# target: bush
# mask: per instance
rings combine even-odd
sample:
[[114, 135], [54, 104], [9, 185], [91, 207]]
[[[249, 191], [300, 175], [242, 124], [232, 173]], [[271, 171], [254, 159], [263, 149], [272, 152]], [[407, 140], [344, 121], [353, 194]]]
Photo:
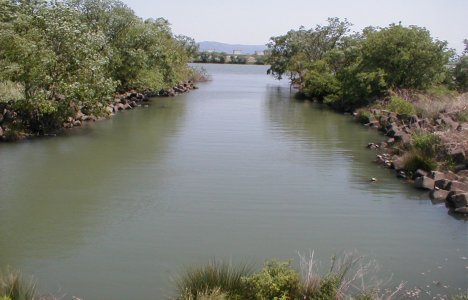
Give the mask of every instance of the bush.
[[422, 155], [416, 151], [411, 151], [406, 153], [403, 157], [404, 161], [404, 166], [405, 170], [413, 173], [420, 169], [424, 170], [429, 171], [435, 170], [437, 168], [437, 164], [435, 160], [433, 158], [427, 157]]
[[296, 271], [292, 269], [289, 262], [281, 262], [273, 260], [266, 262], [262, 271], [244, 279], [244, 283], [246, 284], [248, 290], [247, 295], [247, 299], [294, 299], [298, 293], [299, 289], [299, 275]]
[[440, 137], [436, 135], [431, 133], [421, 132], [415, 132], [412, 136], [412, 146], [420, 152], [423, 156], [430, 157], [434, 157], [442, 152], [442, 145]]
[[389, 103], [387, 105], [387, 109], [396, 113], [404, 115], [413, 115], [417, 112], [416, 111], [413, 105], [409, 102], [402, 98], [398, 96], [391, 96]]

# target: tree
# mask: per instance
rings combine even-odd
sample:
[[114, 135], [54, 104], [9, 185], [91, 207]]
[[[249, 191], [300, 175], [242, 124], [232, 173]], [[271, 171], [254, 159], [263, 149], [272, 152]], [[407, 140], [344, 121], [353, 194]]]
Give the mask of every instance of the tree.
[[388, 88], [402, 88], [425, 89], [434, 84], [444, 81], [445, 67], [452, 53], [447, 49], [447, 43], [433, 39], [425, 28], [414, 26], [405, 27], [401, 25], [391, 24], [389, 27], [378, 30], [369, 30], [364, 33], [364, 39], [362, 43], [362, 60], [360, 68], [364, 72], [368, 71], [373, 72], [379, 69], [383, 71], [384, 75], [384, 79], [387, 84]]
[[454, 76], [456, 85], [459, 90], [463, 92], [467, 92], [468, 90], [468, 39], [464, 39], [465, 49], [462, 56], [458, 59], [458, 61], [455, 66], [453, 74]]

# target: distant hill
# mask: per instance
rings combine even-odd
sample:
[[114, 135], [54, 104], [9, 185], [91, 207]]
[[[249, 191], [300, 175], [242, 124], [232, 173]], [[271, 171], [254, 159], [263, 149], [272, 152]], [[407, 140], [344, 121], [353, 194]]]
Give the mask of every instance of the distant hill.
[[257, 51], [263, 51], [267, 49], [268, 48], [264, 45], [249, 45], [231, 44], [210, 41], [206, 41], [198, 43], [200, 51], [213, 50], [216, 52], [224, 52], [230, 54], [232, 54], [234, 50], [238, 50], [242, 51], [242, 54], [254, 54], [256, 50]]

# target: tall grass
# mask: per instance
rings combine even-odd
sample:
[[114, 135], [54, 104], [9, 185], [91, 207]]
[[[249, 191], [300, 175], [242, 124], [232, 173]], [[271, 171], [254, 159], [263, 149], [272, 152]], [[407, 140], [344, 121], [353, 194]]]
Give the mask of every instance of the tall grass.
[[39, 296], [37, 294], [36, 282], [32, 278], [28, 280], [23, 278], [19, 271], [14, 271], [10, 269], [6, 269], [6, 270], [0, 273], [0, 294], [1, 300], [32, 300], [39, 299]]
[[[214, 291], [218, 291], [223, 297], [226, 295], [241, 295], [243, 292], [245, 287], [242, 281], [242, 277], [249, 276], [252, 272], [252, 267], [246, 264], [241, 264], [236, 266], [220, 261], [212, 260], [207, 265], [200, 267], [193, 267], [180, 276], [175, 280], [178, 292], [182, 299], [204, 299], [200, 296], [204, 294], [205, 300], [208, 295]], [[221, 297], [219, 294], [217, 297]]]

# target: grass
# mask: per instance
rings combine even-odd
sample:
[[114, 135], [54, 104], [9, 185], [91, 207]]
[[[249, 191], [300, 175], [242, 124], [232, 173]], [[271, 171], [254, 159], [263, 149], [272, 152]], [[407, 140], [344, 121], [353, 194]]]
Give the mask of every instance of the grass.
[[390, 100], [387, 105], [387, 109], [393, 112], [395, 112], [401, 115], [408, 115], [408, 116], [416, 114], [416, 110], [414, 106], [408, 101], [396, 95], [392, 95], [394, 96], [391, 96]]
[[242, 295], [245, 287], [242, 278], [251, 274], [252, 268], [244, 263], [237, 266], [214, 260], [208, 263], [207, 265], [199, 267], [193, 267], [189, 269], [183, 275], [176, 278], [176, 284], [179, 295], [181, 295], [182, 299], [192, 299], [196, 300], [201, 295], [205, 295], [205, 297], [214, 291], [218, 290], [220, 294], [233, 296], [236, 295]]
[[23, 278], [19, 271], [15, 271], [8, 269], [0, 273], [0, 294], [1, 300], [29, 300], [40, 299], [37, 293], [36, 282], [32, 279], [27, 280]]
[[402, 299], [403, 283], [393, 289], [382, 289], [387, 283], [377, 279], [378, 268], [374, 261], [366, 261], [363, 257], [352, 254], [345, 254], [338, 257], [333, 257], [328, 271], [323, 273], [320, 270], [320, 263], [315, 260], [313, 252], [307, 257], [300, 255], [300, 271], [291, 268], [290, 262], [267, 261], [262, 270], [254, 273], [243, 265], [235, 267], [229, 264], [217, 262], [211, 262], [205, 266], [190, 269], [176, 282], [179, 295], [178, 299], [193, 300], [250, 299], [254, 300], [275, 299], [281, 300], [298, 299], [308, 300], [375, 299]]

